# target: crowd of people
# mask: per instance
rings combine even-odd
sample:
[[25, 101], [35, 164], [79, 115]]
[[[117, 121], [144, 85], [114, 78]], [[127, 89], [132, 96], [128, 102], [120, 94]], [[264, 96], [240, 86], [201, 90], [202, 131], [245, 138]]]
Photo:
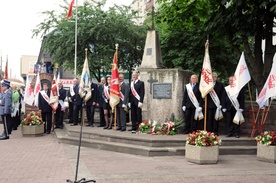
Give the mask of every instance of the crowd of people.
[[[208, 132], [212, 132], [219, 136], [219, 121], [224, 117], [226, 118], [227, 128], [227, 137], [235, 136], [236, 138], [240, 138], [240, 127], [239, 122], [235, 123], [233, 121], [235, 116], [237, 112], [242, 113], [244, 108], [244, 88], [240, 91], [237, 97], [231, 97], [221, 82], [217, 81], [217, 73], [212, 73], [214, 87], [212, 91], [208, 93], [207, 98], [207, 108], [206, 125], [206, 129]], [[185, 90], [183, 99], [182, 108], [185, 114], [185, 125], [184, 134], [187, 134], [196, 130], [197, 130], [198, 122], [203, 119], [203, 101], [199, 87], [198, 79], [197, 75], [192, 75], [190, 78], [190, 82], [185, 86]], [[231, 76], [229, 79], [229, 88], [234, 87], [233, 82], [235, 77]]]

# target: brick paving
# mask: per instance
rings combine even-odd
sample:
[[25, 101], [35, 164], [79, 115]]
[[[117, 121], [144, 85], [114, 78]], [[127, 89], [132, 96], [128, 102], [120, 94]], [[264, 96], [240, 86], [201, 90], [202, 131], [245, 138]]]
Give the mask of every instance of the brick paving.
[[[200, 165], [188, 163], [183, 156], [148, 157], [132, 155], [82, 147], [79, 170], [79, 178], [95, 179], [99, 183], [164, 183], [171, 182], [176, 183], [189, 182], [197, 183], [204, 182], [209, 183], [214, 182], [237, 183], [241, 182], [254, 183], [268, 183], [275, 182], [276, 178], [275, 164], [258, 161], [255, 155], [220, 155], [218, 164], [214, 165]], [[74, 179], [78, 146], [63, 144], [59, 144], [54, 134], [46, 135], [39, 137], [22, 137], [20, 130], [14, 131], [9, 140], [0, 141], [0, 183], [4, 183], [8, 182], [15, 183], [59, 183], [66, 182], [66, 178]], [[56, 130], [56, 133], [62, 133], [62, 130]], [[2, 125], [0, 125], [0, 132], [2, 129]]]

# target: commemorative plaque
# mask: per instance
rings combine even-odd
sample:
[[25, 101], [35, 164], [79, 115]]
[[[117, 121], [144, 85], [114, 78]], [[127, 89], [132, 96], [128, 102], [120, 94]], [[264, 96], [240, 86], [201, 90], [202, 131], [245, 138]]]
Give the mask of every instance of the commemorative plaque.
[[156, 83], [154, 84], [153, 85], [153, 98], [158, 99], [171, 99], [172, 97], [172, 83]]

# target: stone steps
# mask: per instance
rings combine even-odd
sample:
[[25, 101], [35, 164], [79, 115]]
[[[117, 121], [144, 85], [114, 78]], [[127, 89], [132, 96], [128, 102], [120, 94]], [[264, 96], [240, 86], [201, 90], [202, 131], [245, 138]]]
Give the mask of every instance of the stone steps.
[[[104, 150], [144, 156], [181, 156], [185, 154], [185, 140], [188, 135], [163, 136], [143, 134], [132, 134], [129, 132], [123, 132], [111, 130], [103, 130], [102, 128], [92, 127], [83, 127], [82, 143], [81, 146]], [[256, 142], [254, 139], [246, 137], [236, 138], [232, 138], [220, 137], [222, 141], [222, 145], [218, 148], [221, 155], [246, 154], [256, 154]], [[71, 126], [66, 124], [64, 130], [55, 130], [59, 142], [74, 145], [78, 145], [79, 141], [79, 136], [80, 126]]]

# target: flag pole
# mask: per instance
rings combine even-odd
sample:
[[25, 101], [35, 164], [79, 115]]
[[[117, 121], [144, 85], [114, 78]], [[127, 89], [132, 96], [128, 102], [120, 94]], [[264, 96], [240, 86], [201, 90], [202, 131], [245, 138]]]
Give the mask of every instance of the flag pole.
[[[114, 129], [116, 132], [116, 124], [117, 120], [115, 119], [117, 118], [116, 114], [117, 116], [116, 111], [116, 105], [114, 108]], [[116, 50], [115, 55], [116, 53], [117, 65], [118, 63], [118, 46], [120, 45], [116, 44], [115, 43], [115, 48]]]
[[263, 124], [264, 124], [267, 118], [268, 114], [269, 111], [273, 100], [272, 98], [268, 107], [267, 111], [264, 110], [265, 113], [266, 111], [265, 116], [262, 122], [260, 123]]
[[77, 29], [78, 14], [77, 16], [78, 10], [78, 0], [76, 0], [75, 16], [75, 46], [74, 61], [74, 75], [76, 79], [77, 75], [77, 34], [78, 28]]
[[206, 131], [206, 127], [207, 113], [207, 98], [205, 95], [205, 99], [204, 112], [204, 131]]
[[253, 119], [255, 120], [254, 123], [256, 123], [254, 110], [252, 98], [252, 95], [250, 87], [250, 83], [248, 81], [248, 86], [249, 94], [250, 98], [251, 108], [253, 115]]

